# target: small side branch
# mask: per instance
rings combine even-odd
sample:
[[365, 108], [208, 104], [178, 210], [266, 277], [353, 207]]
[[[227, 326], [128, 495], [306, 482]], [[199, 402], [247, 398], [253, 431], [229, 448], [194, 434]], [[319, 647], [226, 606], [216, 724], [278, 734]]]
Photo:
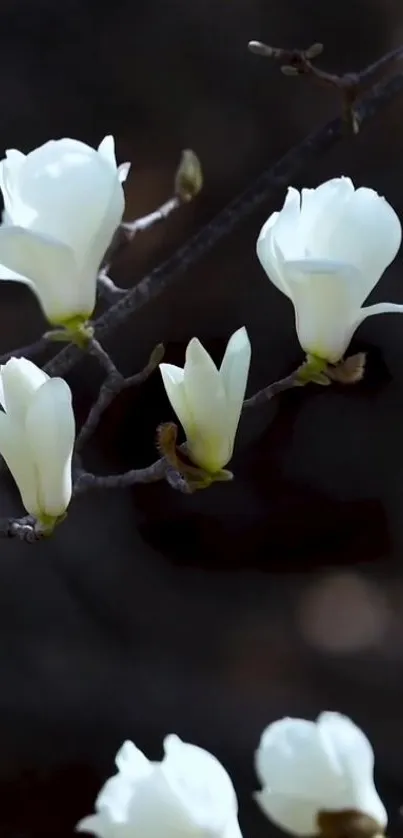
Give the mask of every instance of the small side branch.
[[387, 54], [358, 73], [333, 74], [319, 68], [313, 63], [316, 58], [322, 54], [324, 48], [322, 43], [314, 43], [305, 50], [297, 49], [290, 50], [270, 46], [258, 41], [251, 41], [248, 45], [249, 50], [254, 54], [280, 62], [282, 74], [290, 76], [307, 76], [323, 86], [333, 88], [341, 95], [342, 103], [342, 115], [346, 126], [354, 133], [359, 133], [359, 123], [354, 110], [356, 102], [373, 83], [380, 72], [388, 68], [397, 61], [403, 59], [403, 48], [401, 47]]
[[180, 162], [174, 178], [174, 195], [164, 203], [156, 210], [131, 222], [123, 222], [118, 229], [110, 246], [105, 256], [104, 263], [98, 278], [98, 285], [101, 295], [110, 302], [127, 293], [127, 289], [120, 289], [109, 276], [111, 262], [125, 250], [137, 233], [147, 231], [152, 227], [164, 221], [174, 212], [197, 196], [202, 187], [203, 179], [201, 164], [196, 154], [190, 149], [186, 149], [182, 152]]
[[152, 374], [162, 360], [164, 353], [164, 347], [161, 343], [156, 346], [143, 370], [129, 377], [125, 378], [118, 370], [108, 354], [97, 340], [93, 338], [89, 343], [88, 352], [97, 358], [105, 370], [106, 378], [101, 386], [97, 400], [91, 408], [87, 418], [76, 439], [75, 453], [79, 455], [83, 447], [96, 429], [103, 413], [120, 392], [130, 387], [140, 385]]
[[299, 369], [288, 376], [269, 385], [244, 401], [243, 405], [243, 409], [260, 406], [264, 404], [280, 393], [293, 388], [303, 386], [300, 380], [298, 379]]
[[177, 194], [163, 204], [156, 210], [143, 217], [137, 219], [132, 222], [123, 222], [122, 227], [131, 239], [139, 232], [142, 232], [163, 221], [173, 212], [179, 208], [183, 203], [181, 199]]
[[162, 458], [149, 466], [141, 469], [133, 469], [121, 474], [100, 476], [82, 470], [75, 481], [74, 490], [74, 496], [93, 489], [121, 489], [129, 487], [136, 484], [141, 484], [157, 482], [165, 478], [167, 469], [165, 460]]
[[120, 474], [108, 475], [98, 475], [82, 470], [77, 475], [75, 482], [73, 493], [74, 497], [90, 490], [119, 489], [124, 489], [136, 485], [153, 483], [165, 480], [170, 484], [172, 488], [185, 494], [190, 492], [189, 486], [183, 476], [178, 472], [174, 470], [164, 458], [161, 458], [147, 467], [139, 469], [133, 469]]

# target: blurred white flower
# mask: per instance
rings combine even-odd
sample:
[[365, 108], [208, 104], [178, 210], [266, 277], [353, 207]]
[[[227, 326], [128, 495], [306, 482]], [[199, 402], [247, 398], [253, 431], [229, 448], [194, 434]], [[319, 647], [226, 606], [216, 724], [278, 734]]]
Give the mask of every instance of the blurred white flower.
[[91, 832], [100, 838], [241, 838], [237, 817], [237, 800], [232, 783], [225, 769], [212, 754], [196, 746], [184, 743], [176, 735], [169, 735], [164, 741], [165, 756], [161, 762], [150, 762], [132, 742], [126, 741], [116, 756], [118, 773], [106, 782], [96, 801], [96, 814], [85, 818], [76, 826], [79, 831]]
[[398, 252], [401, 241], [401, 226], [398, 217], [387, 201], [373, 190], [362, 187], [355, 190], [350, 178], [341, 177], [324, 183], [316, 189], [303, 189], [301, 193], [290, 187], [282, 210], [271, 215], [262, 228], [257, 243], [257, 255], [264, 269], [275, 286], [290, 298], [294, 306], [297, 332], [301, 346], [306, 353], [333, 363], [338, 362], [345, 352], [357, 327], [367, 316], [389, 312], [403, 312], [403, 306], [390, 303], [382, 303], [362, 308], [364, 302]]
[[0, 412], [0, 452], [7, 464], [18, 487], [26, 511], [48, 527], [52, 521], [65, 513], [71, 499], [72, 485], [71, 464], [75, 435], [75, 424], [70, 387], [62, 378], [51, 378], [33, 363], [25, 358], [11, 358], [0, 370], [0, 402], [5, 412]]
[[373, 818], [382, 830], [387, 823], [386, 811], [376, 791], [373, 778], [374, 757], [372, 748], [366, 736], [349, 718], [335, 712], [323, 712], [315, 722], [299, 719], [285, 718], [268, 726], [263, 733], [255, 758], [256, 771], [263, 788], [254, 795], [263, 812], [278, 826], [290, 833], [300, 836], [312, 835], [318, 833], [317, 820], [319, 812], [337, 813], [346, 810], [354, 810]]
[[5, 205], [0, 233], [0, 278], [25, 282], [37, 296], [47, 319], [54, 324], [64, 325], [72, 321], [83, 322], [91, 316], [95, 305], [97, 276], [102, 259], [122, 218], [125, 203], [122, 185], [129, 171], [129, 163], [117, 167], [113, 137], [107, 135], [96, 150], [82, 142], [70, 139], [52, 140], [26, 155], [16, 150], [7, 150], [5, 159], [0, 162], [0, 183]]
[[216, 473], [228, 463], [232, 456], [236, 434], [246, 389], [251, 355], [251, 348], [246, 329], [243, 327], [234, 333], [228, 343], [220, 369], [218, 370], [212, 359], [197, 338], [193, 338], [187, 346], [185, 368], [164, 363], [160, 364], [163, 381], [170, 402], [186, 434], [189, 455], [194, 463], [211, 473]]

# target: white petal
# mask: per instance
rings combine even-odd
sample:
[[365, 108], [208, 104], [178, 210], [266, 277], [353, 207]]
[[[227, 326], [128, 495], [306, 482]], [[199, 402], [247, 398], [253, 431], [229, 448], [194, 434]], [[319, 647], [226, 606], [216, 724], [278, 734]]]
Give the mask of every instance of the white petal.
[[0, 184], [3, 195], [4, 203], [4, 211], [7, 218], [12, 222], [14, 209], [18, 206], [18, 174], [21, 167], [25, 160], [26, 156], [19, 151], [12, 149], [6, 151], [6, 157], [0, 163]]
[[121, 222], [124, 211], [125, 203], [125, 198], [120, 176], [119, 172], [117, 172], [113, 188], [111, 193], [109, 202], [104, 208], [104, 216], [96, 232], [90, 241], [88, 237], [88, 247], [86, 255], [83, 262], [82, 273], [84, 281], [89, 277], [96, 283], [100, 265], [108, 247], [112, 240], [114, 234]]
[[0, 265], [0, 281], [11, 281], [20, 282], [26, 285], [32, 289], [32, 284], [33, 284], [31, 280], [9, 269], [2, 265]]
[[224, 829], [222, 833], [221, 838], [242, 838], [242, 835], [237, 816], [230, 816]]
[[219, 761], [210, 753], [199, 747], [182, 742], [177, 736], [172, 735], [165, 738], [164, 742], [165, 756], [161, 766], [173, 792], [181, 803], [195, 827], [210, 834], [217, 835], [222, 834], [230, 817], [237, 814], [237, 802], [234, 788], [228, 774]]
[[2, 390], [1, 397], [1, 404], [5, 410], [13, 420], [22, 423], [25, 421], [26, 414], [34, 393], [50, 378], [47, 374], [30, 360], [23, 358], [12, 358], [5, 365], [0, 366], [0, 374]]
[[280, 291], [290, 298], [290, 294], [282, 268], [283, 258], [279, 248], [276, 249], [273, 234], [273, 227], [277, 218], [280, 213], [273, 213], [261, 230], [257, 243], [256, 250], [258, 258], [268, 277], [275, 286]]
[[130, 817], [130, 808], [137, 793], [137, 788], [127, 777], [117, 774], [108, 779], [97, 797], [95, 807], [97, 812], [105, 819], [117, 825], [123, 824], [129, 821]]
[[126, 180], [129, 174], [131, 168], [131, 164], [130, 162], [126, 162], [121, 164], [118, 166], [118, 175], [120, 183], [124, 183]]
[[[94, 247], [93, 239], [97, 237], [101, 227], [105, 222], [105, 216], [109, 216], [111, 203], [116, 193], [120, 196], [119, 208], [122, 215], [124, 206], [124, 198], [117, 172], [103, 156], [84, 144], [63, 140], [50, 142], [32, 152], [27, 158], [20, 172], [19, 190], [21, 201], [29, 208], [35, 211], [35, 216], [29, 223], [30, 228], [36, 232], [43, 233], [69, 245], [73, 250], [80, 265], [84, 265], [88, 250]], [[119, 221], [115, 219], [115, 207], [114, 207], [113, 228], [106, 237], [105, 251]], [[23, 219], [20, 224], [27, 227], [27, 222]]]
[[113, 135], [107, 135], [101, 142], [98, 147], [98, 152], [108, 163], [112, 165], [115, 172], [117, 168], [115, 149], [115, 141]]
[[273, 284], [286, 295], [290, 296], [284, 276], [281, 270], [274, 245], [274, 241], [282, 256], [289, 258], [297, 258], [303, 255], [299, 247], [297, 233], [300, 214], [300, 196], [297, 190], [289, 188], [282, 210], [272, 214], [263, 226], [260, 232], [257, 243], [257, 254], [260, 262]]
[[186, 359], [184, 371], [184, 384], [187, 402], [193, 418], [193, 428], [186, 428], [189, 449], [193, 460], [207, 470], [214, 472], [223, 467], [229, 460], [232, 454], [233, 440], [229, 436], [227, 403], [226, 396], [221, 376], [210, 356], [201, 344], [197, 338], [193, 338], [188, 345], [186, 352]]
[[[345, 206], [354, 194], [354, 186], [350, 178], [341, 177], [332, 179], [313, 189], [303, 189], [301, 193], [301, 213], [298, 232], [303, 249], [303, 255], [309, 258], [327, 258], [327, 250], [330, 238], [344, 212]], [[339, 261], [344, 261], [341, 257]]]
[[333, 791], [335, 776], [322, 745], [316, 723], [302, 719], [284, 718], [268, 726], [263, 733], [255, 757], [255, 768], [262, 785], [279, 795], [296, 795], [308, 799], [327, 799], [329, 790]]
[[254, 798], [265, 815], [278, 827], [292, 834], [299, 836], [311, 836], [317, 833], [317, 809], [314, 802], [295, 796], [282, 795], [276, 792], [272, 793], [268, 789], [264, 789], [254, 794]]
[[35, 285], [30, 287], [34, 290], [47, 317], [50, 321], [57, 322], [82, 313], [81, 304], [77, 289], [77, 268], [73, 252], [69, 247], [46, 236], [35, 234], [20, 227], [4, 227], [0, 228], [0, 263], [4, 263], [8, 268], [29, 279]]
[[25, 425], [28, 445], [30, 449], [32, 458], [36, 466], [40, 491], [41, 512], [51, 516], [59, 516], [65, 512], [70, 502], [72, 489], [71, 462], [75, 436], [75, 423], [70, 389], [63, 379], [55, 378], [49, 380], [38, 389], [27, 412]]
[[299, 246], [298, 237], [296, 234], [300, 219], [301, 205], [300, 193], [292, 187], [289, 187], [283, 207], [279, 214], [273, 226], [273, 235], [279, 248], [285, 258], [297, 258], [302, 255]]
[[317, 226], [311, 248], [311, 255], [318, 259], [324, 258], [352, 264], [364, 277], [363, 295], [359, 301], [361, 305], [398, 252], [401, 241], [401, 225], [396, 213], [387, 201], [371, 189], [359, 188], [340, 206], [335, 199], [334, 208], [329, 207], [328, 214], [323, 214], [323, 223], [318, 219]]
[[168, 398], [175, 413], [183, 427], [186, 434], [186, 427], [193, 424], [193, 418], [187, 403], [184, 385], [184, 369], [171, 364], [161, 363], [159, 366], [163, 382]]
[[128, 777], [133, 780], [142, 779], [149, 776], [153, 770], [152, 764], [144, 754], [129, 740], [122, 745], [117, 754], [115, 759], [115, 763], [120, 773]]
[[25, 437], [23, 427], [9, 416], [4, 413], [0, 413], [0, 454], [4, 459], [19, 489], [23, 505], [28, 513], [36, 517], [39, 511], [37, 485], [34, 465]]
[[177, 838], [177, 836], [191, 836], [194, 832], [193, 821], [179, 799], [171, 789], [159, 762], [153, 768], [153, 772], [149, 777], [132, 781], [125, 775], [116, 775], [108, 780], [101, 791], [96, 802], [96, 808], [103, 823], [110, 824], [111, 835], [126, 838], [161, 838], [162, 831], [165, 838]]
[[403, 305], [385, 302], [376, 304], [362, 308], [358, 314], [354, 326], [354, 330], [368, 317], [381, 314], [390, 313], [403, 313]]
[[[337, 761], [345, 781], [350, 798], [350, 806], [374, 818], [381, 827], [385, 827], [387, 823], [386, 811], [375, 789], [373, 781], [374, 757], [372, 746], [362, 730], [347, 717], [335, 712], [325, 712], [320, 715], [317, 722], [318, 728], [329, 757]], [[346, 796], [342, 802], [347, 809]]]
[[249, 371], [251, 356], [251, 346], [246, 328], [242, 327], [233, 334], [228, 343], [220, 369], [220, 373], [226, 394], [227, 404], [227, 416], [229, 436], [234, 439], [238, 425], [245, 395]]
[[352, 266], [342, 264], [306, 260], [300, 261], [286, 262], [284, 266], [295, 310], [297, 332], [300, 344], [306, 353], [314, 355], [334, 363], [342, 357], [350, 342], [359, 308], [357, 301], [362, 285], [362, 277]]
[[[112, 838], [113, 832], [110, 824], [104, 821], [102, 817], [96, 814], [94, 815], [88, 816], [79, 821], [75, 828], [78, 831], [89, 833], [94, 835], [98, 838]], [[116, 832], [114, 837], [116, 838]]]

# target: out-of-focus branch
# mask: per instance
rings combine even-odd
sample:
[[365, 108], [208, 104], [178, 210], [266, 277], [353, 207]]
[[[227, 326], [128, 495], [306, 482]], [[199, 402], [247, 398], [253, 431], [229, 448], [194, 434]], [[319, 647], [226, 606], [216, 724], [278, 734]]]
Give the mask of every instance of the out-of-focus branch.
[[4, 364], [12, 357], [20, 358], [21, 357], [31, 358], [48, 348], [48, 338], [44, 336], [38, 340], [30, 344], [15, 349], [0, 356], [0, 364]]
[[[120, 299], [95, 322], [96, 336], [102, 340], [136, 311], [149, 302], [185, 273], [191, 266], [197, 262], [219, 241], [233, 230], [274, 194], [288, 186], [302, 169], [337, 144], [344, 137], [343, 118], [336, 118], [312, 133], [260, 176], [246, 191], [236, 198], [216, 217], [160, 266], [156, 268]], [[403, 90], [403, 74], [399, 74], [386, 81], [376, 84], [355, 106], [354, 111], [357, 122], [361, 127], [388, 106]], [[52, 374], [63, 374], [77, 362], [79, 355], [76, 346], [67, 346], [45, 368]], [[363, 72], [364, 77], [373, 70], [367, 68]], [[386, 55], [381, 61], [385, 65], [388, 59]]]
[[356, 117], [355, 106], [357, 101], [374, 81], [381, 71], [386, 69], [399, 60], [403, 59], [403, 48], [401, 47], [385, 55], [359, 73], [348, 73], [340, 75], [330, 73], [317, 67], [313, 62], [324, 51], [323, 43], [314, 43], [305, 50], [295, 49], [291, 50], [273, 47], [258, 41], [251, 41], [248, 45], [249, 50], [254, 54], [277, 61], [281, 64], [281, 69], [284, 75], [293, 76], [306, 76], [324, 86], [335, 89], [341, 97], [342, 105], [342, 115], [346, 127], [354, 133], [359, 133], [359, 122]]

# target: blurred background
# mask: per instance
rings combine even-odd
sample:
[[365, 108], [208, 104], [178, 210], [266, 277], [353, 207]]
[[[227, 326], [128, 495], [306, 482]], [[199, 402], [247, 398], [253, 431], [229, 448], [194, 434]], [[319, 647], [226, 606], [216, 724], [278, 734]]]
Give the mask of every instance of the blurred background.
[[[233, 465], [236, 481], [185, 498], [163, 485], [85, 496], [72, 506], [68, 519], [50, 540], [33, 546], [0, 541], [0, 834], [6, 838], [68, 838], [78, 819], [91, 811], [97, 789], [112, 772], [114, 754], [123, 740], [130, 737], [153, 758], [160, 758], [162, 736], [171, 731], [214, 752], [229, 769], [239, 795], [242, 833], [253, 838], [275, 832], [253, 804], [253, 753], [264, 725], [283, 715], [314, 716], [324, 708], [344, 711], [366, 730], [376, 749], [378, 785], [390, 813], [390, 835], [402, 832], [403, 765], [403, 322], [399, 316], [369, 318], [357, 334], [352, 348], [369, 352], [365, 381], [352, 388], [311, 389], [289, 393], [243, 420]], [[119, 160], [133, 161], [127, 189], [127, 218], [148, 213], [170, 196], [181, 148], [194, 148], [204, 165], [205, 187], [199, 198], [153, 230], [138, 236], [114, 267], [114, 281], [130, 287], [219, 211], [234, 195], [312, 129], [338, 113], [337, 98], [301, 79], [284, 78], [276, 67], [246, 52], [250, 38], [286, 47], [306, 47], [316, 40], [326, 44], [321, 66], [334, 72], [356, 71], [403, 41], [403, 6], [396, 0], [205, 0], [96, 0], [0, 0], [0, 151], [13, 147], [27, 151], [50, 138], [71, 136], [96, 145], [107, 132], [115, 135]], [[182, 363], [186, 343], [195, 333], [219, 361], [230, 333], [245, 323], [254, 347], [249, 393], [290, 372], [301, 360], [290, 303], [268, 282], [255, 257], [255, 241], [262, 222], [285, 198], [281, 192], [158, 299], [127, 322], [107, 346], [124, 373], [140, 370], [156, 342], [165, 341], [168, 361]], [[324, 179], [344, 174], [383, 193], [403, 217], [403, 99], [398, 99], [355, 138], [348, 138], [304, 172], [294, 186], [315, 186]], [[155, 428], [172, 416], [158, 372], [138, 391], [125, 393], [112, 405], [87, 453], [87, 466], [102, 473], [144, 465], [155, 459]], [[45, 328], [35, 300], [24, 287], [4, 285], [1, 289], [0, 351], [26, 343]], [[91, 359], [77, 367], [70, 376], [78, 418], [84, 418], [102, 376]], [[374, 291], [373, 300], [403, 301], [401, 254]], [[9, 477], [1, 474], [1, 514], [20, 514], [19, 502]]]

